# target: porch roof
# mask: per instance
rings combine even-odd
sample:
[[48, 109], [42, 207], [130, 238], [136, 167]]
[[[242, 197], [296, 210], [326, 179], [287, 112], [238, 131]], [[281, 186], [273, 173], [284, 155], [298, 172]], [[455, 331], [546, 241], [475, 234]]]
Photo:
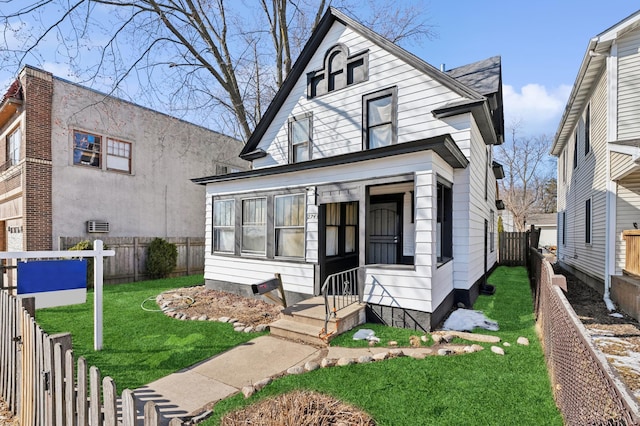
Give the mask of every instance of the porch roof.
[[396, 144], [374, 149], [349, 153], [337, 156], [328, 157], [297, 163], [262, 168], [223, 175], [195, 178], [191, 179], [193, 183], [204, 185], [212, 183], [259, 177], [285, 173], [301, 171], [354, 163], [391, 156], [430, 150], [435, 152], [453, 168], [466, 168], [469, 162], [449, 133], [434, 137]]

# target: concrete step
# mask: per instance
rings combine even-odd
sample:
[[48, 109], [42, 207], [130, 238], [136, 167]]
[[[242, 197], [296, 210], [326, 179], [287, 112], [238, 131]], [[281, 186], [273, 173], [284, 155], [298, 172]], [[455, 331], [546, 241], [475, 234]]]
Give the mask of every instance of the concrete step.
[[366, 319], [365, 305], [356, 303], [337, 311], [336, 317], [331, 317], [327, 325], [327, 332], [324, 336], [324, 341], [318, 336], [323, 332], [325, 324], [325, 316], [324, 297], [318, 296], [301, 302], [284, 310], [281, 315], [280, 320], [270, 324], [272, 334], [285, 338], [302, 340], [314, 344], [324, 344], [334, 337], [351, 329], [356, 326], [364, 323]]
[[317, 346], [326, 346], [326, 342], [322, 340], [319, 336], [321, 328], [311, 325], [297, 322], [291, 319], [282, 318], [274, 322], [270, 323], [270, 333], [275, 336], [281, 337], [293, 341], [302, 341]]

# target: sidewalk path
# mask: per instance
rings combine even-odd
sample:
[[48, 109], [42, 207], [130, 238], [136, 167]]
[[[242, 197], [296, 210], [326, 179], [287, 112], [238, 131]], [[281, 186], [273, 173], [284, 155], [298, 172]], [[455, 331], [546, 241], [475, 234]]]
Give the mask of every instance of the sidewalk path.
[[195, 365], [157, 380], [134, 391], [138, 412], [142, 413], [144, 404], [154, 400], [163, 418], [163, 425], [167, 425], [171, 418], [198, 414], [206, 404], [226, 398], [240, 391], [242, 387], [250, 385], [263, 379], [277, 375], [296, 365], [303, 365], [308, 361], [318, 358], [322, 350], [319, 348], [266, 335], [259, 337]]

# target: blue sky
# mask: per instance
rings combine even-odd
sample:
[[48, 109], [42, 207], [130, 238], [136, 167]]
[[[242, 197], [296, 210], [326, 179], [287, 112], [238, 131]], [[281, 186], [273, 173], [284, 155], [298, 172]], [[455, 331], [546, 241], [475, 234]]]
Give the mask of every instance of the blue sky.
[[[502, 56], [503, 85], [505, 106], [505, 122], [507, 126], [519, 119], [521, 123], [520, 134], [525, 135], [554, 135], [568, 96], [590, 39], [636, 11], [639, 5], [630, 0], [582, 1], [538, 0], [534, 1], [474, 0], [443, 1], [397, 0], [422, 6], [427, 22], [434, 27], [438, 37], [405, 47], [410, 51], [436, 67], [444, 64], [449, 69], [496, 55]], [[69, 78], [65, 65], [52, 62], [32, 65], [41, 66], [60, 77]], [[0, 69], [0, 85], [5, 88], [15, 76], [17, 69]], [[45, 44], [41, 52], [47, 61], [46, 50], [52, 47]]]

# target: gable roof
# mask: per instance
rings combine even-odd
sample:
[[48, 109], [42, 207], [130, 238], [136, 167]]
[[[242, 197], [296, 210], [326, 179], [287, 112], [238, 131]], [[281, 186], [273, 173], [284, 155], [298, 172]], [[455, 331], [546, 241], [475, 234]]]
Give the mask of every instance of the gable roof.
[[593, 38], [589, 42], [575, 81], [557, 130], [551, 150], [552, 155], [559, 156], [572, 133], [586, 105], [589, 101], [591, 93], [601, 73], [606, 66], [606, 60], [610, 53], [611, 45], [621, 36], [640, 27], [640, 10], [619, 22]]
[[409, 52], [344, 14], [334, 7], [330, 6], [314, 30], [280, 89], [275, 96], [251, 135], [240, 155], [243, 159], [250, 159], [255, 154], [258, 144], [296, 83], [303, 73], [307, 65], [335, 21], [339, 22], [386, 50], [403, 60], [416, 69], [424, 73], [457, 94], [472, 101], [485, 101], [486, 97], [473, 88], [469, 87], [457, 79], [441, 71]]

